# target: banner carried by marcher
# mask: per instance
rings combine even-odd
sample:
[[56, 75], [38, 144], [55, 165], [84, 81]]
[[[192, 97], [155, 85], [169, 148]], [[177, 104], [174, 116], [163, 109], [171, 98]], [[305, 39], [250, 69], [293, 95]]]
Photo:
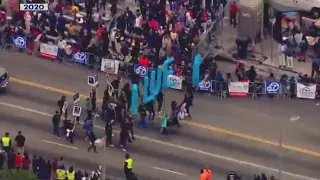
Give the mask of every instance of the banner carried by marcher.
[[229, 90], [229, 95], [232, 96], [243, 97], [248, 96], [249, 88], [249, 82], [230, 82], [228, 86]]
[[114, 75], [118, 74], [120, 63], [118, 60], [108, 59], [102, 58], [101, 65], [101, 71], [105, 72], [109, 74], [114, 74]]
[[316, 85], [314, 84], [310, 85], [306, 85], [299, 83], [297, 83], [297, 96], [298, 98], [311, 99], [315, 99], [316, 95]]
[[179, 90], [183, 89], [182, 88], [182, 86], [183, 78], [175, 75], [169, 75], [168, 78], [168, 83], [175, 82], [175, 85], [171, 87], [171, 88]]
[[86, 64], [87, 64], [87, 53], [85, 52], [78, 52], [74, 54], [73, 55], [73, 61], [77, 63]]
[[212, 90], [212, 85], [211, 81], [206, 81], [203, 79], [204, 80], [200, 81], [197, 87], [197, 91], [202, 91], [211, 92]]
[[145, 77], [144, 76], [148, 75], [148, 67], [145, 67], [141, 65], [137, 64], [135, 64], [134, 67], [134, 73], [141, 76], [141, 77]]
[[58, 46], [54, 45], [41, 43], [40, 46], [40, 56], [45, 57], [52, 59], [56, 59], [58, 54]]
[[16, 36], [17, 37], [12, 37], [12, 38], [15, 48], [21, 49], [25, 49], [26, 48], [27, 40], [26, 42], [26, 37]]
[[280, 83], [275, 81], [267, 80], [265, 82], [265, 93], [268, 94], [279, 94], [280, 92]]

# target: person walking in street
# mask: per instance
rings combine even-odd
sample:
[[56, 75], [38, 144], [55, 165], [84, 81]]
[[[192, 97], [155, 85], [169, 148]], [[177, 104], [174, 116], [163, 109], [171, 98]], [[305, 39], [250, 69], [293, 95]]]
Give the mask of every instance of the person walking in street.
[[55, 111], [55, 115], [52, 117], [53, 129], [53, 135], [59, 137], [60, 137], [59, 128], [60, 121], [61, 117], [60, 113], [57, 111]]
[[162, 112], [162, 108], [164, 99], [164, 95], [162, 91], [160, 91], [157, 96], [158, 109], [158, 113], [161, 114]]
[[93, 131], [89, 134], [89, 138], [91, 145], [92, 146], [88, 147], [87, 151], [88, 150], [89, 153], [92, 148], [93, 148], [95, 153], [97, 153], [97, 152], [95, 144], [96, 139], [97, 140], [96, 136]]
[[22, 134], [21, 131], [19, 131], [17, 136], [15, 137], [16, 147], [17, 149], [15, 150], [19, 153], [24, 154], [24, 147], [26, 139]]
[[64, 94], [59, 101], [58, 100], [58, 104], [57, 102], [60, 112], [60, 116], [64, 115], [65, 120], [67, 119], [68, 115], [67, 110], [68, 112], [67, 106], [64, 105], [67, 105], [66, 101], [66, 97]]
[[2, 147], [4, 151], [9, 152], [9, 150], [10, 150], [12, 146], [11, 145], [11, 140], [9, 136], [9, 132], [6, 132], [4, 136], [2, 137], [1, 142]]
[[131, 135], [131, 139], [129, 134], [128, 138], [129, 143], [131, 140], [135, 140], [133, 128], [133, 118], [131, 114], [130, 110], [128, 110], [125, 117], [128, 124], [128, 131]]
[[142, 103], [141, 105], [140, 103], [138, 110], [140, 114], [141, 119], [140, 120], [138, 124], [138, 127], [145, 128], [147, 127], [146, 120], [147, 111], [146, 106]]
[[112, 142], [112, 138], [113, 124], [114, 120], [110, 120], [112, 121], [107, 122], [105, 126], [105, 137], [106, 145], [110, 147], [114, 147], [113, 143]]
[[[126, 148], [126, 143], [129, 139], [129, 135], [128, 130], [130, 125], [128, 121], [125, 121], [122, 125], [120, 135], [120, 147], [121, 147], [123, 151], [127, 151]], [[133, 141], [128, 141], [131, 142]]]
[[161, 129], [160, 133], [164, 135], [167, 135], [168, 133], [167, 129], [168, 119], [166, 112], [162, 118], [161, 123]]
[[85, 120], [93, 120], [92, 116], [93, 114], [92, 107], [92, 103], [90, 98], [88, 97], [86, 100], [86, 108], [87, 116]]
[[239, 10], [236, 2], [232, 2], [234, 3], [230, 4], [229, 10], [230, 16], [230, 27], [232, 24], [234, 28], [236, 28], [237, 20], [237, 16], [238, 10]]
[[132, 170], [133, 170], [133, 160], [128, 153], [127, 155], [126, 153], [125, 158], [124, 167], [124, 171], [126, 178], [126, 180], [132, 180], [134, 178], [134, 174]]

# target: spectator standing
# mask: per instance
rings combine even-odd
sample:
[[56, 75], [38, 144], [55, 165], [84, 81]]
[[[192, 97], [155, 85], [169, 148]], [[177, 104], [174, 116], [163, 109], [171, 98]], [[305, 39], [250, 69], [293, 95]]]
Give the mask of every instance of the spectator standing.
[[29, 170], [30, 166], [30, 163], [29, 156], [26, 152], [24, 155], [24, 157], [22, 161], [22, 170]]
[[9, 152], [9, 151], [11, 148], [11, 140], [9, 136], [9, 132], [7, 132], [6, 131], [5, 136], [2, 137], [1, 142], [2, 147], [4, 151]]
[[229, 8], [230, 18], [230, 27], [232, 24], [234, 28], [236, 28], [237, 20], [237, 16], [238, 10], [239, 10], [236, 2], [232, 2], [234, 3], [231, 3]]
[[20, 169], [22, 165], [22, 162], [23, 158], [24, 158], [22, 154], [18, 153], [17, 153], [14, 158], [15, 167], [16, 169]]
[[21, 131], [19, 131], [17, 136], [15, 137], [16, 147], [17, 147], [16, 151], [19, 153], [24, 154], [24, 147], [26, 139], [22, 134]]

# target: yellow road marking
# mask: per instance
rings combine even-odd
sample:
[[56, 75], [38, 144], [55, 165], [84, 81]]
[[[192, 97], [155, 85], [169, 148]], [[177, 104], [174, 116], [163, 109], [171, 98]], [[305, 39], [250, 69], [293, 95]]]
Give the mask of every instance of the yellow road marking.
[[[272, 141], [252, 136], [236, 132], [230, 130], [212, 126], [199, 123], [192, 121], [183, 121], [183, 123], [192, 126], [208, 130], [225, 134], [234, 136], [240, 138], [257, 142], [270, 145], [279, 147], [279, 142]], [[9, 81], [25, 85], [42, 89], [62, 94], [71, 96], [75, 94], [75, 92], [68, 91], [53, 87], [48, 86], [33, 82], [27, 81], [20, 79], [11, 77]], [[285, 144], [282, 144], [282, 148], [306, 154], [315, 156], [320, 157], [320, 153], [303, 148], [301, 148]], [[80, 94], [80, 98], [85, 99], [89, 97], [83, 94]], [[98, 102], [102, 102], [102, 99], [97, 99]]]

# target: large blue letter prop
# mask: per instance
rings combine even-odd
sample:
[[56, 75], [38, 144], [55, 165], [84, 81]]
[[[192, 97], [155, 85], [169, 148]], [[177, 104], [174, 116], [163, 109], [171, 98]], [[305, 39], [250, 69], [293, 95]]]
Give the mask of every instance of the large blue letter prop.
[[[162, 86], [163, 89], [168, 88], [174, 86], [176, 82], [174, 82], [168, 83], [168, 76], [173, 74], [173, 70], [168, 69], [170, 65], [174, 60], [172, 57], [167, 59], [164, 63], [163, 68], [163, 77], [162, 74], [162, 70], [161, 66], [157, 66], [157, 78], [155, 81], [155, 77], [156, 73], [155, 70], [151, 70], [150, 80], [148, 76], [144, 76], [143, 95], [143, 103], [145, 104], [151, 101], [153, 101], [160, 91], [161, 89], [161, 81], [163, 81]], [[200, 68], [201, 60], [201, 55], [197, 54], [195, 57], [193, 65], [193, 69], [192, 84], [194, 85], [198, 85], [200, 80], [199, 77]], [[131, 111], [132, 115], [133, 115], [137, 114], [138, 94], [138, 85], [133, 83], [133, 87], [131, 101], [132, 99], [131, 106]]]
[[200, 81], [200, 76], [199, 78], [200, 72], [201, 56], [200, 54], [197, 54], [194, 59], [193, 66], [192, 83], [195, 87], [196, 86], [198, 85]]
[[137, 114], [138, 106], [138, 86], [137, 84], [133, 84], [132, 90], [131, 105], [131, 114], [133, 115]]

